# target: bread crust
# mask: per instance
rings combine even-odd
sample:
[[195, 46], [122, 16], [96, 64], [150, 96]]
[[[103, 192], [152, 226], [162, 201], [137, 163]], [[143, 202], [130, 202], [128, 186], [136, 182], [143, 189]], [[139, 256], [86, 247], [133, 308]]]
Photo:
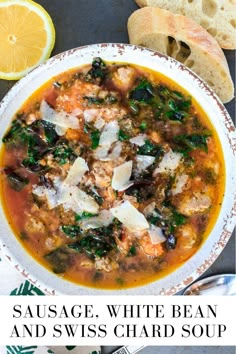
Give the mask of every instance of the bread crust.
[[154, 7], [145, 7], [134, 12], [128, 20], [128, 30], [130, 42], [132, 44], [144, 46], [170, 56], [181, 62], [190, 68], [204, 80], [206, 81], [224, 103], [230, 101], [234, 96], [234, 88], [226, 59], [223, 52], [214, 38], [204, 29], [192, 20], [185, 16], [172, 14], [172, 12]]
[[166, 0], [136, 0], [136, 3], [141, 7], [147, 6], [156, 7], [170, 11], [176, 14], [181, 14], [189, 17], [206, 29], [217, 41], [222, 49], [236, 49], [236, 0], [183, 0], [172, 1]]

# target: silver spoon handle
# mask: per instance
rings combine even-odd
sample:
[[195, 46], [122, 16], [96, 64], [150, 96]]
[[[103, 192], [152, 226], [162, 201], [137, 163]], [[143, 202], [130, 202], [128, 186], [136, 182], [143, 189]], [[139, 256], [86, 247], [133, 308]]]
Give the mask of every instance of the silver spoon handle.
[[111, 353], [114, 354], [134, 354], [138, 352], [146, 346], [124, 346], [122, 347], [117, 350]]

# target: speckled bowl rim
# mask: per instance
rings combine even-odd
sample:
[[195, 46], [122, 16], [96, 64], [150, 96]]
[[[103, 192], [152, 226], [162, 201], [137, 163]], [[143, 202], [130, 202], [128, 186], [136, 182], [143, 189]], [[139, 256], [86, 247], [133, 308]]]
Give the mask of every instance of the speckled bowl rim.
[[19, 243], [8, 224], [2, 207], [0, 207], [0, 248], [14, 267], [28, 280], [48, 295], [118, 295], [172, 295], [180, 291], [199, 277], [208, 269], [221, 253], [229, 240], [236, 223], [236, 167], [236, 134], [234, 125], [224, 106], [219, 99], [207, 85], [197, 75], [180, 63], [173, 59], [157, 52], [141, 47], [126, 44], [112, 43], [100, 43], [72, 49], [55, 56], [33, 70], [17, 83], [7, 94], [0, 104], [0, 138], [1, 140], [10, 122], [10, 119], [23, 103], [35, 90], [52, 77], [70, 68], [90, 63], [94, 57], [99, 56], [108, 61], [126, 62], [143, 66], [160, 72], [169, 77], [187, 90], [198, 102], [203, 108], [214, 125], [221, 141], [224, 154], [226, 169], [226, 184], [225, 195], [219, 216], [212, 231], [202, 246], [189, 260], [176, 270], [168, 275], [156, 281], [143, 286], [121, 290], [107, 290], [91, 288], [75, 284], [57, 276], [50, 272], [34, 260]]

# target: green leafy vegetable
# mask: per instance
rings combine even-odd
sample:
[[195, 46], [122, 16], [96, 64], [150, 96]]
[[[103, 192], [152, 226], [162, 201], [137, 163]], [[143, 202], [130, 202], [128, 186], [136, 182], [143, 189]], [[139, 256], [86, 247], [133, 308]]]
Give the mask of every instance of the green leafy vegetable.
[[129, 135], [127, 135], [124, 131], [120, 129], [118, 134], [118, 138], [120, 141], [124, 141], [129, 139], [130, 138]]
[[53, 272], [57, 274], [64, 273], [72, 264], [72, 258], [70, 253], [67, 247], [62, 247], [64, 246], [61, 247], [54, 250], [48, 254], [47, 254], [43, 257], [51, 264]]
[[9, 171], [9, 173], [7, 168], [5, 171], [5, 172], [7, 176], [8, 181], [11, 188], [18, 192], [20, 192], [29, 182], [28, 178], [26, 178], [17, 173], [13, 171]]
[[100, 105], [104, 103], [104, 99], [102, 98], [95, 97], [91, 96], [92, 97], [88, 96], [84, 96], [83, 98], [87, 100], [89, 105]]
[[92, 62], [92, 67], [89, 71], [86, 76], [86, 80], [88, 81], [92, 81], [95, 79], [100, 79], [101, 83], [104, 80], [107, 74], [107, 67], [105, 63], [101, 58], [97, 57], [98, 58], [94, 58]]
[[108, 252], [112, 250], [114, 246], [113, 247], [112, 242], [110, 242], [108, 238], [103, 237], [99, 237], [95, 234], [89, 234], [77, 242], [72, 244], [69, 244], [68, 247], [78, 252], [84, 252], [91, 256], [96, 257], [94, 256], [101, 257], [105, 256]]
[[206, 152], [208, 151], [207, 142], [207, 138], [211, 135], [207, 134], [203, 135], [205, 134], [199, 135], [201, 134], [194, 134], [188, 135], [182, 134], [184, 135], [179, 135], [174, 137], [174, 141], [184, 147], [187, 152], [189, 152], [193, 150], [198, 148]]
[[133, 100], [129, 100], [129, 106], [131, 110], [134, 114], [138, 114], [139, 112], [139, 107], [137, 103], [137, 101]]
[[68, 245], [69, 248], [81, 253], [84, 252], [93, 258], [96, 257], [103, 257], [111, 251], [117, 247], [114, 237], [114, 232], [120, 230], [120, 224], [114, 222], [106, 227], [99, 228], [91, 230], [82, 238], [76, 242]]
[[99, 130], [95, 130], [91, 132], [90, 136], [92, 144], [91, 147], [92, 149], [96, 149], [99, 146], [100, 134]]
[[140, 155], [146, 155], [158, 157], [162, 156], [164, 153], [162, 147], [160, 145], [154, 144], [149, 140], [148, 139], [144, 142], [146, 143], [142, 146], [140, 146], [137, 152]]
[[59, 137], [57, 133], [56, 134], [55, 125], [53, 124], [42, 120], [41, 122], [43, 126], [45, 134], [46, 139], [49, 144], [52, 145], [56, 143], [58, 141]]
[[137, 252], [135, 245], [132, 245], [129, 250], [129, 251], [127, 255], [130, 256], [134, 256], [138, 253]]
[[100, 205], [102, 205], [104, 201], [104, 198], [100, 196], [98, 192], [94, 186], [92, 189], [88, 189], [86, 192], [95, 199], [96, 202]]
[[76, 156], [74, 152], [70, 146], [69, 147], [65, 141], [60, 141], [59, 144], [57, 144], [53, 152], [53, 154], [54, 158], [58, 161], [60, 165], [62, 165], [66, 163], [70, 160], [75, 158]]
[[142, 80], [140, 84], [131, 91], [129, 97], [132, 100], [147, 103], [149, 103], [152, 99], [154, 96], [154, 89], [151, 83], [150, 83], [146, 79]]
[[97, 216], [97, 214], [93, 214], [88, 212], [84, 212], [80, 215], [76, 215], [75, 220], [77, 221], [81, 221], [81, 220]]
[[18, 119], [15, 119], [12, 123], [12, 124], [10, 129], [2, 139], [3, 143], [8, 143], [15, 139], [15, 137], [21, 133], [22, 129], [22, 121]]
[[141, 131], [145, 131], [147, 128], [147, 123], [148, 122], [142, 121], [140, 125], [139, 126], [139, 127]]
[[68, 236], [73, 238], [78, 236], [79, 234], [80, 236], [81, 231], [80, 227], [76, 225], [63, 225], [61, 228], [64, 233]]

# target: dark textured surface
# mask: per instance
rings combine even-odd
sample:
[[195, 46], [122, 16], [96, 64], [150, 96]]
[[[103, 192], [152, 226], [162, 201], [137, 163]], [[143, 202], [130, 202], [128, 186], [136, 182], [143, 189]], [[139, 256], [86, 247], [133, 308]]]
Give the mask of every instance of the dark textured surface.
[[[126, 26], [128, 17], [137, 7], [133, 0], [38, 0], [38, 3], [45, 7], [52, 17], [56, 30], [56, 44], [52, 54], [53, 55], [72, 48], [88, 44], [106, 42], [115, 42], [128, 43], [128, 38]], [[217, 260], [204, 275], [204, 276], [220, 273], [235, 273], [235, 241], [233, 236], [232, 236], [225, 249]], [[142, 353], [149, 354], [161, 353], [166, 354], [179, 353], [221, 353], [234, 354], [234, 348], [222, 348], [216, 347], [215, 349], [207, 348], [185, 348], [179, 349], [172, 347], [167, 348], [161, 347], [151, 347], [143, 349]], [[226, 55], [234, 81], [235, 83], [235, 51], [226, 51]], [[14, 82], [0, 80], [0, 99], [2, 99], [7, 92], [14, 84]], [[235, 99], [225, 106], [233, 119], [235, 116]], [[103, 348], [103, 353], [107, 354], [111, 352], [112, 347]]]

